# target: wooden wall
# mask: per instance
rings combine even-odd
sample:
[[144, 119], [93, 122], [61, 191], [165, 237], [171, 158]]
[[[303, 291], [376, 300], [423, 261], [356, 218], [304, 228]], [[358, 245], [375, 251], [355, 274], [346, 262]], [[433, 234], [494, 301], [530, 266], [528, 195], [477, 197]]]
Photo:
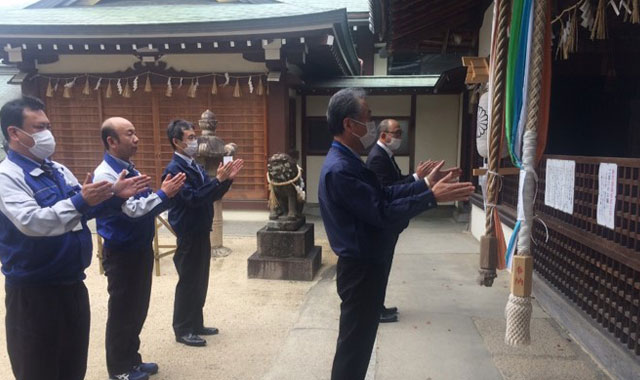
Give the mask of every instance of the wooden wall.
[[217, 135], [227, 143], [233, 142], [238, 145], [237, 158], [245, 159], [245, 166], [225, 199], [236, 200], [267, 200], [267, 188], [265, 176], [267, 154], [266, 115], [266, 96], [251, 95], [247, 86], [241, 86], [242, 98], [232, 97], [233, 86], [219, 87], [216, 95], [210, 94], [211, 86], [200, 86], [197, 98], [187, 98], [186, 93], [190, 83], [186, 81], [181, 88], [174, 84], [172, 97], [165, 97], [166, 86], [154, 86], [151, 93], [144, 92], [142, 79], [138, 90], [128, 99], [118, 94], [116, 83], [112, 81], [112, 97], [106, 98], [107, 81], [103, 81], [100, 91], [93, 91], [95, 83], [91, 83], [91, 95], [82, 95], [84, 81], [80, 80], [72, 90], [72, 97], [67, 99], [62, 96], [62, 83], [52, 98], [45, 97], [47, 81], [41, 80], [38, 84], [41, 99], [45, 100], [57, 145], [56, 153], [53, 158], [68, 166], [80, 180], [84, 179], [87, 172], [92, 172], [102, 159], [104, 150], [100, 135], [100, 125], [105, 118], [116, 116], [124, 117], [133, 123], [140, 139], [138, 151], [133, 160], [139, 170], [151, 176], [157, 189], [162, 171], [173, 155], [166, 133], [167, 124], [173, 119], [182, 118], [194, 123], [198, 134], [197, 122], [204, 110], [210, 109], [217, 115], [218, 121]]

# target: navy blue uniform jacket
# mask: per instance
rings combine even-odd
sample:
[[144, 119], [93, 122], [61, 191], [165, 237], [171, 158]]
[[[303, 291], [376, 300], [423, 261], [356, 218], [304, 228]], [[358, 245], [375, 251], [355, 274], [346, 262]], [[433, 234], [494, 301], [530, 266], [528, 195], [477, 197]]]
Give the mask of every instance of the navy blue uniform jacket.
[[186, 180], [184, 186], [172, 200], [171, 208], [169, 210], [169, 222], [176, 234], [180, 236], [190, 233], [207, 233], [211, 230], [213, 218], [213, 202], [222, 198], [229, 189], [233, 181], [227, 180], [221, 183], [215, 178], [211, 179], [199, 164], [197, 171], [182, 158], [175, 154], [163, 173], [163, 180], [169, 172], [174, 176], [181, 172], [186, 173]]
[[373, 172], [367, 168], [360, 158], [345, 146], [334, 141], [321, 170], [318, 192], [321, 214], [332, 249], [338, 256], [376, 261], [381, 262], [386, 260], [385, 252], [381, 252], [379, 239], [386, 231], [395, 230], [399, 233], [412, 217], [437, 206], [436, 200], [424, 181], [415, 181], [409, 184], [385, 187], [381, 185]]

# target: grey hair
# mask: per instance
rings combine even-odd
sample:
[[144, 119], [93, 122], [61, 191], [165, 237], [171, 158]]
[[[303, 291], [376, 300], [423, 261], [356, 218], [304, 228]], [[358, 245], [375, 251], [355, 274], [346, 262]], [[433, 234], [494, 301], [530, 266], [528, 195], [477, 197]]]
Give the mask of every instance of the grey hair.
[[328, 129], [331, 135], [334, 136], [342, 134], [344, 130], [343, 121], [346, 118], [357, 118], [361, 111], [361, 104], [360, 100], [365, 99], [366, 93], [362, 88], [347, 88], [339, 91], [331, 97], [326, 113], [327, 119]]
[[381, 121], [378, 127], [378, 136], [380, 136], [382, 132], [387, 132], [389, 127], [390, 127], [393, 119], [385, 119]]

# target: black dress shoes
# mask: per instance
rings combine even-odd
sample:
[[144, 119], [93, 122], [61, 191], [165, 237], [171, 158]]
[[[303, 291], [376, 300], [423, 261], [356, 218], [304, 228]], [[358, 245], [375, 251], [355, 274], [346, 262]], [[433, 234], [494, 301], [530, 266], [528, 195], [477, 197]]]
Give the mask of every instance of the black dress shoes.
[[398, 312], [398, 308], [396, 307], [392, 307], [388, 308], [384, 306], [383, 307], [382, 313], [385, 314], [397, 314]]
[[180, 336], [177, 336], [176, 339], [177, 342], [182, 343], [188, 346], [201, 347], [206, 345], [206, 340], [205, 340], [199, 336], [192, 333], [191, 333]]
[[388, 323], [397, 322], [398, 320], [398, 311], [397, 307], [393, 307], [387, 308], [383, 306], [380, 313], [380, 318], [379, 322], [382, 323]]
[[388, 323], [397, 322], [398, 320], [398, 315], [396, 314], [380, 314], [380, 318], [379, 322], [382, 323]]
[[196, 331], [196, 334], [201, 335], [210, 336], [212, 335], [216, 335], [220, 332], [219, 331], [217, 328], [213, 327], [202, 327]]

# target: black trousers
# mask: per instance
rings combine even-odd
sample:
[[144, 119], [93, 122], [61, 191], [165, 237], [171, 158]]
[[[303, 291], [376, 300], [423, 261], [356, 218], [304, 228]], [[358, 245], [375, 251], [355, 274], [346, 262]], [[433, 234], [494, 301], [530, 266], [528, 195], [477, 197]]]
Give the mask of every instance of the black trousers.
[[6, 296], [5, 300], [6, 310], [6, 330], [7, 348], [14, 376], [19, 380], [80, 380], [84, 378], [86, 370], [89, 338], [90, 312], [88, 292], [82, 281], [71, 285], [53, 285], [33, 287], [16, 287], [6, 286]]
[[113, 376], [128, 372], [134, 367], [141, 363], [141, 356], [138, 351], [140, 346], [140, 341], [139, 337], [147, 315], [150, 299], [152, 281], [153, 253], [152, 247], [150, 246], [140, 251], [128, 252], [116, 251], [105, 247], [104, 252], [103, 267], [108, 280], [108, 289], [109, 297], [105, 344], [108, 375]]
[[331, 380], [360, 380], [365, 378], [376, 336], [379, 320], [379, 311], [384, 295], [386, 264], [340, 257], [337, 264], [337, 291], [342, 301], [340, 318], [339, 333], [332, 371]]
[[209, 280], [209, 275], [211, 256], [211, 247], [208, 233], [199, 233], [187, 234], [177, 237], [177, 248], [173, 259], [179, 278], [176, 288], [174, 305], [173, 328], [177, 337], [190, 333], [195, 333], [203, 327], [203, 309], [206, 299]]
[[394, 234], [389, 236], [381, 242], [381, 250], [386, 258], [385, 265], [385, 273], [384, 292], [382, 298], [381, 311], [384, 310], [384, 303], [386, 296], [387, 287], [392, 265], [393, 259], [395, 252], [395, 248], [400, 234]]

